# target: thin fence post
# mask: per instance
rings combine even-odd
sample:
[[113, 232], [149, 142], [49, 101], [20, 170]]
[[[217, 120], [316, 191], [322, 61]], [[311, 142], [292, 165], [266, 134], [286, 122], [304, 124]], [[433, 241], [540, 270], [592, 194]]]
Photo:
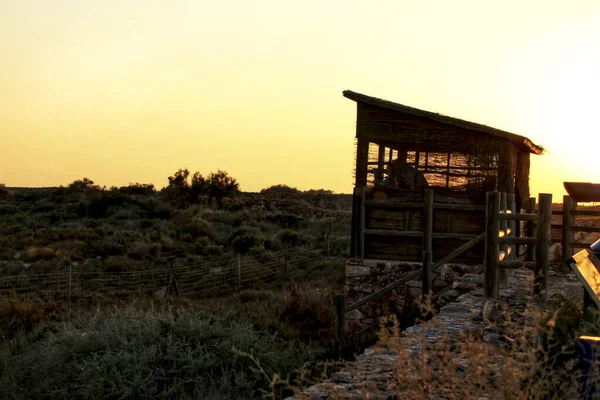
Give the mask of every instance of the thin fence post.
[[365, 187], [361, 186], [359, 189], [360, 197], [360, 232], [359, 236], [360, 246], [360, 257], [364, 259], [365, 255], [365, 232], [366, 220], [365, 197], [366, 199], [365, 192]]
[[72, 292], [72, 266], [70, 262], [69, 265], [69, 269], [68, 288], [68, 293], [69, 313], [71, 312]]
[[179, 296], [179, 291], [177, 286], [176, 277], [176, 272], [175, 268], [174, 257], [170, 257], [172, 258], [169, 258], [170, 264], [171, 274], [167, 290], [167, 294], [170, 295], [175, 291], [176, 296]]
[[[504, 286], [508, 285], [508, 270], [503, 268], [498, 268], [498, 283]], [[506, 213], [508, 209], [508, 197], [506, 192], [502, 192], [500, 200], [500, 211]], [[504, 236], [508, 236], [508, 227], [509, 225], [507, 220], [503, 220], [499, 221], [499, 229], [504, 232]], [[506, 258], [508, 259], [508, 250], [509, 246], [506, 244], [502, 244], [499, 249], [504, 252]]]
[[328, 223], [327, 242], [327, 261], [331, 260], [330, 259], [330, 240], [332, 225], [331, 218], [330, 216]]
[[549, 251], [551, 239], [552, 198], [552, 194], [539, 194], [539, 211], [537, 233], [536, 263], [534, 281], [534, 295], [538, 301], [545, 303], [547, 298], [548, 268], [549, 266]]
[[489, 297], [495, 300], [498, 298], [498, 270], [499, 242], [498, 238], [499, 234], [499, 226], [500, 196], [500, 192], [487, 192], [486, 197], [486, 227], [485, 250], [484, 279], [484, 296]]
[[562, 261], [566, 260], [572, 256], [572, 245], [574, 241], [574, 235], [572, 231], [573, 219], [571, 212], [573, 208], [573, 202], [571, 197], [567, 195], [563, 195], [563, 205], [562, 209], [563, 213], [562, 218], [562, 236], [561, 240], [562, 254]]
[[335, 298], [336, 318], [336, 338], [340, 341], [344, 340], [345, 333], [345, 329], [346, 299], [345, 294], [337, 294]]
[[238, 292], [241, 291], [241, 264], [240, 255], [238, 252], [237, 257], [238, 283]]
[[432, 286], [432, 275], [431, 266], [433, 261], [432, 242], [433, 218], [433, 190], [429, 189], [424, 189], [424, 228], [422, 250], [423, 269], [422, 276], [422, 296], [424, 297], [431, 293]]
[[[532, 221], [526, 221], [526, 230], [525, 237], [535, 237], [536, 222]], [[530, 197], [527, 203], [527, 213], [536, 214], [536, 197]], [[527, 244], [527, 250], [526, 261], [535, 261], [535, 249], [533, 245]]]

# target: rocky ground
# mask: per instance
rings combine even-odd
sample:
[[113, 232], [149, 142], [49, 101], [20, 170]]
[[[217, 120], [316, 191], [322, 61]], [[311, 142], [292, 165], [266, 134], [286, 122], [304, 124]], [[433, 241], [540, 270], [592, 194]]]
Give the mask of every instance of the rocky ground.
[[[395, 345], [389, 347], [390, 340], [385, 341], [386, 345], [378, 344], [368, 349], [353, 362], [337, 373], [329, 381], [310, 387], [294, 399], [358, 399], [362, 398], [379, 399], [389, 399], [400, 398], [395, 383], [396, 369], [401, 367], [400, 359], [408, 358], [415, 355], [444, 338], [446, 343], [455, 343], [458, 347], [465, 337], [479, 337], [486, 344], [498, 346], [506, 345], [512, 341], [507, 326], [524, 326], [528, 324], [527, 308], [531, 301], [532, 277], [530, 271], [518, 269], [511, 273], [507, 284], [500, 289], [498, 302], [491, 302], [483, 296], [483, 276], [479, 274], [466, 274], [454, 284], [454, 288], [448, 292], [440, 300], [446, 303], [433, 319], [406, 329], [403, 333], [397, 335]], [[557, 293], [572, 298], [582, 299], [582, 286], [573, 273], [549, 272], [549, 298]], [[468, 364], [470, 360], [461, 360]]]

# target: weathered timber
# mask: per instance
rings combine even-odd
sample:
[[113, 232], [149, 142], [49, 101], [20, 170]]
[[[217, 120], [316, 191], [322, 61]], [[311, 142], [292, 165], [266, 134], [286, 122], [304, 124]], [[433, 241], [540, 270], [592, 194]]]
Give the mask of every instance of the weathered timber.
[[360, 242], [360, 255], [363, 259], [365, 255], [365, 234], [366, 222], [365, 224], [366, 218], [366, 210], [364, 202], [365, 202], [365, 187], [363, 186], [359, 188], [359, 195], [361, 208], [360, 211], [360, 236], [359, 234]]
[[434, 271], [443, 265], [449, 262], [459, 255], [468, 250], [479, 243], [484, 240], [485, 236], [485, 232], [484, 232], [458, 248], [433, 264], [432, 269]]
[[502, 221], [536, 221], [538, 220], [538, 216], [537, 214], [527, 213], [501, 213], [498, 218]]
[[499, 221], [498, 216], [500, 212], [500, 193], [496, 192], [488, 192], [486, 196], [486, 241], [484, 267], [484, 295], [495, 300], [498, 298], [498, 267], [497, 269], [499, 246], [498, 238], [499, 230]]
[[[534, 237], [535, 233], [536, 225], [539, 218], [536, 213], [536, 198], [533, 197], [528, 199], [527, 204], [527, 213], [536, 215], [536, 220], [527, 220], [525, 227], [525, 237]], [[527, 246], [527, 252], [526, 259], [529, 261], [535, 261], [535, 246]]]
[[573, 255], [572, 250], [572, 244], [574, 241], [574, 233], [571, 229], [573, 224], [573, 217], [570, 212], [573, 208], [573, 202], [570, 196], [564, 194], [563, 198], [562, 221], [562, 239], [561, 243], [562, 251], [562, 255], [563, 261], [569, 258]]
[[[500, 199], [500, 207], [501, 213], [497, 216], [504, 215], [509, 215], [512, 214], [508, 212], [508, 206], [507, 193], [502, 191]], [[504, 236], [509, 237], [511, 233], [508, 227], [508, 220], [499, 219], [499, 223], [500, 229], [499, 234], [499, 238], [503, 238]], [[498, 269], [498, 283], [501, 285], [506, 285], [508, 282], [508, 271], [503, 269]], [[508, 245], [505, 243], [499, 241], [499, 260], [503, 260], [507, 258], [508, 252]]]
[[536, 261], [498, 261], [498, 266], [505, 269], [509, 269], [526, 268], [532, 270], [534, 269], [536, 265]]
[[536, 266], [534, 272], [534, 295], [538, 301], [545, 303], [547, 298], [548, 266], [549, 268], [549, 251], [551, 240], [552, 194], [539, 194], [539, 211], [540, 217], [536, 234], [538, 241], [536, 248]]
[[432, 277], [431, 265], [433, 260], [432, 246], [433, 232], [433, 190], [429, 189], [424, 189], [424, 196], [425, 200], [424, 205], [424, 219], [423, 242], [422, 246], [423, 248], [423, 267], [422, 290], [423, 297], [427, 295], [431, 292], [433, 278]]
[[418, 270], [410, 273], [405, 276], [397, 281], [367, 296], [356, 302], [346, 306], [346, 313], [351, 311], [366, 304], [371, 301], [375, 300], [380, 297], [390, 292], [399, 286], [408, 282], [409, 281], [417, 278], [421, 275], [422, 271]]
[[503, 237], [499, 238], [499, 244], [516, 245], [535, 245], [537, 241], [537, 239], [536, 238], [526, 237]]

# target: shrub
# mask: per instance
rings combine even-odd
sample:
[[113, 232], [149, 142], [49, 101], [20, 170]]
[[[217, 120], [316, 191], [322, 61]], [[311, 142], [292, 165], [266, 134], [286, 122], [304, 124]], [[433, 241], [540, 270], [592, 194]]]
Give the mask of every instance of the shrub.
[[292, 247], [296, 247], [306, 245], [310, 243], [311, 239], [306, 235], [300, 232], [291, 230], [285, 230], [279, 234], [279, 239], [284, 246]]
[[285, 184], [277, 184], [279, 185], [274, 185], [267, 188], [261, 190], [260, 193], [265, 195], [284, 196], [292, 196], [301, 193], [297, 188], [289, 186]]
[[234, 250], [240, 254], [244, 254], [248, 253], [251, 248], [259, 246], [263, 246], [265, 240], [261, 233], [256, 229], [246, 227], [242, 227], [235, 230], [232, 234], [229, 241]]
[[131, 183], [127, 186], [121, 187], [117, 190], [125, 194], [132, 195], [151, 195], [155, 193], [155, 188], [153, 184], [144, 184], [135, 182], [137, 183]]
[[208, 177], [208, 187], [209, 203], [212, 199], [216, 200], [218, 205], [222, 206], [223, 199], [240, 191], [239, 184], [236, 179], [229, 176], [227, 172], [219, 170], [215, 173], [210, 173]]
[[53, 335], [44, 335], [12, 350], [1, 360], [0, 385], [15, 398], [212, 398], [243, 399], [264, 398], [268, 391], [271, 396], [281, 398], [291, 394], [282, 384], [269, 388], [274, 374], [278, 373], [285, 377], [291, 374], [304, 363], [315, 359], [321, 353], [305, 346], [285, 346], [275, 337], [256, 330], [249, 324], [228, 321], [221, 317], [209, 317], [193, 312], [143, 312], [127, 309], [53, 326]]
[[6, 184], [1, 183], [0, 186], [0, 200], [3, 200], [8, 198], [10, 194], [8, 190], [5, 185]]

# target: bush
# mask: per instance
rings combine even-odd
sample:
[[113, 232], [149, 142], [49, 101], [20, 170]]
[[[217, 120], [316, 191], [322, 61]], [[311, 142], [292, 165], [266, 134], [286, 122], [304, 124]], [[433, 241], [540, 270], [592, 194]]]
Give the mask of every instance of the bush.
[[133, 195], [151, 195], [155, 193], [155, 188], [153, 184], [144, 184], [135, 182], [137, 183], [131, 183], [127, 186], [120, 187], [118, 190], [124, 194]]
[[277, 184], [279, 185], [274, 185], [267, 188], [261, 190], [260, 193], [265, 195], [282, 196], [291, 196], [296, 195], [302, 193], [297, 188], [289, 186], [285, 184]]
[[243, 399], [264, 398], [266, 394], [282, 398], [292, 394], [281, 384], [269, 387], [276, 372], [285, 377], [292, 374], [306, 362], [314, 360], [320, 353], [304, 346], [285, 346], [275, 337], [256, 330], [249, 324], [232, 322], [219, 317], [207, 317], [194, 312], [143, 312], [127, 309], [53, 326], [53, 335], [46, 335], [13, 348], [2, 358], [0, 372], [0, 385], [15, 398], [65, 398], [82, 399], [105, 398], [166, 398]]
[[8, 191], [8, 190], [5, 185], [4, 183], [0, 184], [0, 200], [3, 200], [8, 198], [10, 194]]
[[248, 253], [251, 248], [256, 247], [264, 247], [264, 243], [265, 239], [260, 232], [256, 229], [246, 227], [242, 227], [235, 230], [232, 234], [230, 238], [230, 243], [236, 252], [240, 254], [244, 254]]
[[309, 244], [311, 240], [311, 238], [304, 234], [300, 232], [291, 230], [285, 230], [279, 234], [279, 239], [284, 246], [293, 247], [303, 246]]

